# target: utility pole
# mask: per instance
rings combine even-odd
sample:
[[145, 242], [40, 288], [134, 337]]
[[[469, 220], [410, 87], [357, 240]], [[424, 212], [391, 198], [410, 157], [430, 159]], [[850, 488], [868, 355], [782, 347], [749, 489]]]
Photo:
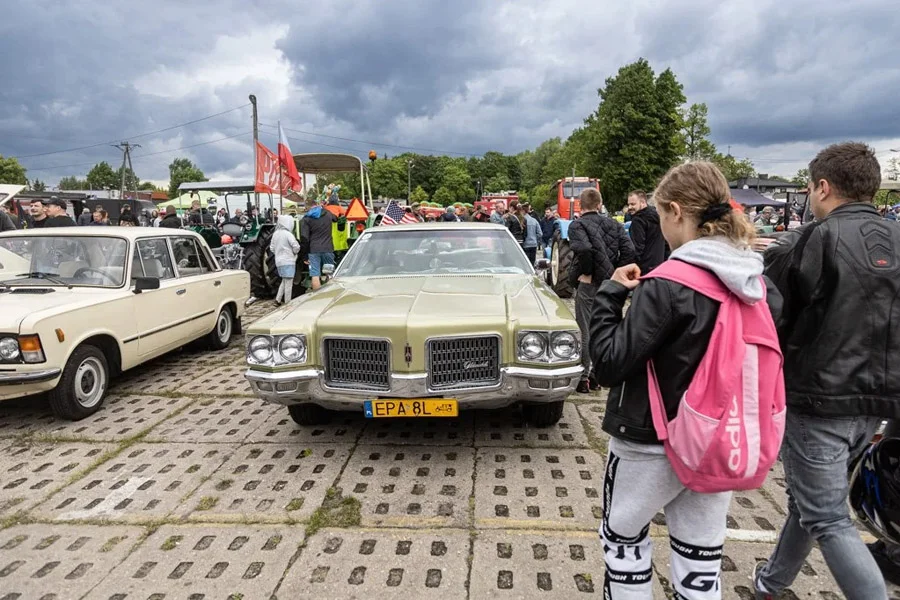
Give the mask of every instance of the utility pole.
[[123, 152], [122, 173], [120, 192], [120, 200], [125, 198], [126, 180], [126, 173], [130, 170], [132, 175], [134, 191], [134, 196], [132, 199], [132, 211], [134, 212], [136, 208], [137, 182], [134, 173], [131, 158], [131, 151], [136, 148], [140, 148], [140, 144], [132, 144], [128, 141], [124, 141], [119, 144], [113, 146]]
[[[252, 115], [253, 143], [253, 160], [252, 164], [254, 165], [254, 189], [257, 181], [258, 174], [256, 173], [257, 157], [258, 129], [258, 123], [257, 100], [255, 95], [249, 95], [249, 100], [252, 106]], [[251, 213], [252, 215], [252, 207], [248, 196], [248, 207], [247, 205], [248, 220]], [[255, 201], [257, 208], [259, 205], [259, 196], [258, 192], [255, 192]]]
[[407, 162], [408, 164], [408, 187], [407, 202], [409, 205], [411, 194], [411, 168], [414, 163], [410, 158]]

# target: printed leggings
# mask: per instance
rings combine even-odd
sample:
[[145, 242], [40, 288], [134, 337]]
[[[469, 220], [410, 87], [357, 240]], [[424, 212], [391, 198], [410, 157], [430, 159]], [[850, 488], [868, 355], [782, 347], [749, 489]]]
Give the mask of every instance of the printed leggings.
[[604, 484], [604, 507], [602, 524], [600, 530], [605, 558], [604, 598], [612, 600], [652, 600], [652, 541], [649, 535], [649, 523], [658, 511], [664, 510], [669, 531], [671, 554], [671, 576], [676, 600], [720, 600], [722, 596], [720, 578], [721, 560], [731, 493], [701, 494], [686, 489], [680, 482], [671, 467], [662, 446], [637, 444], [613, 438], [610, 444]]

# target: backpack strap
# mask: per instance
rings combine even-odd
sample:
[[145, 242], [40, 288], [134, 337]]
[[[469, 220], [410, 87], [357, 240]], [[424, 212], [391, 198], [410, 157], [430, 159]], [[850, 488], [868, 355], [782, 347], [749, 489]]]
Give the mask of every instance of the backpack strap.
[[641, 277], [641, 279], [657, 278], [664, 279], [678, 283], [714, 300], [722, 303], [729, 297], [730, 293], [723, 283], [712, 272], [680, 260], [676, 258], [666, 261], [649, 273]]
[[649, 398], [652, 420], [657, 436], [660, 441], [665, 441], [668, 437], [668, 423], [664, 401], [661, 392], [655, 370], [654, 364], [651, 358], [647, 363], [647, 374]]

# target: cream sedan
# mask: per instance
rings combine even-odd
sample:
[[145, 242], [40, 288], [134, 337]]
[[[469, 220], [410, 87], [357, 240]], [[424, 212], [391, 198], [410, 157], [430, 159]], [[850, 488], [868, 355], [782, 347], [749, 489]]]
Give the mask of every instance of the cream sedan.
[[221, 269], [201, 236], [189, 230], [115, 227], [75, 227], [9, 232], [0, 235], [0, 400], [47, 393], [55, 415], [77, 421], [100, 409], [112, 376], [200, 338], [217, 350], [227, 347], [234, 333], [240, 331], [245, 302], [249, 296], [249, 274], [243, 271]]

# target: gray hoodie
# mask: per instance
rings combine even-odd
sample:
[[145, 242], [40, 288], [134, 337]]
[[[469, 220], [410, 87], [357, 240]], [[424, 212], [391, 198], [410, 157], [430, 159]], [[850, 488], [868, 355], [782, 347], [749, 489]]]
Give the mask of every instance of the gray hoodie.
[[746, 304], [754, 304], [764, 298], [764, 285], [761, 277], [764, 266], [762, 256], [748, 248], [742, 249], [735, 246], [724, 237], [716, 236], [693, 240], [679, 247], [671, 253], [671, 257], [711, 271], [724, 283], [726, 287]]

